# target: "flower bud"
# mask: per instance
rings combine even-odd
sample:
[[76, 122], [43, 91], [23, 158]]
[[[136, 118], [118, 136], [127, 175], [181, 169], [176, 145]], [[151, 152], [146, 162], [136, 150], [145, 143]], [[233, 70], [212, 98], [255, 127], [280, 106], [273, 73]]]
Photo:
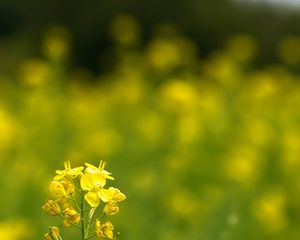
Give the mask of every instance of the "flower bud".
[[96, 218], [95, 229], [96, 235], [99, 237], [107, 238], [109, 239], [113, 239], [113, 232], [114, 228], [111, 222], [109, 222], [109, 221], [101, 225], [100, 221], [97, 219]]
[[71, 207], [69, 208], [68, 208], [63, 212], [64, 216], [65, 217], [64, 224], [66, 227], [71, 226], [72, 223], [78, 223], [80, 220], [80, 215], [76, 210]]
[[50, 191], [54, 196], [59, 198], [67, 196], [67, 194], [63, 185], [61, 182], [57, 181], [56, 182], [55, 180], [51, 182], [49, 187]]
[[74, 193], [75, 192], [75, 188], [71, 181], [67, 180], [62, 180], [61, 183], [63, 186], [67, 195], [70, 195]]
[[119, 208], [117, 204], [113, 202], [108, 202], [105, 206], [103, 210], [104, 214], [109, 215], [113, 215], [118, 213], [119, 212]]
[[50, 215], [55, 216], [60, 214], [61, 212], [60, 206], [54, 201], [52, 200], [46, 200], [46, 201], [42, 208], [44, 211], [45, 212]]
[[114, 228], [111, 222], [109, 221], [105, 223], [101, 226], [101, 227], [104, 234], [107, 238], [112, 239], [113, 239], [113, 232]]

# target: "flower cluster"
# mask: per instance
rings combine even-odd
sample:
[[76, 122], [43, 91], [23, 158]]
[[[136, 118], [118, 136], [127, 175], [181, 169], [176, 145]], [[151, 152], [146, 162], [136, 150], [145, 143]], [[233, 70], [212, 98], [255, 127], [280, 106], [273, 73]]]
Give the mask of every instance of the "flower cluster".
[[[110, 239], [115, 239], [113, 230], [115, 229], [110, 221], [103, 221], [102, 218], [119, 213], [119, 203], [127, 198], [119, 189], [112, 187], [105, 188], [107, 180], [114, 180], [110, 173], [104, 169], [106, 164], [106, 163], [100, 160], [99, 168], [88, 163], [81, 167], [71, 168], [70, 162], [64, 162], [64, 170], [56, 170], [56, 174], [50, 184], [49, 188], [51, 193], [56, 199], [47, 199], [42, 208], [48, 215], [55, 216], [59, 216], [63, 221], [63, 226], [68, 227], [73, 226], [81, 230], [81, 240], [90, 239], [94, 237]], [[58, 227], [51, 226], [47, 234], [45, 234], [45, 240], [61, 240], [61, 238]]]

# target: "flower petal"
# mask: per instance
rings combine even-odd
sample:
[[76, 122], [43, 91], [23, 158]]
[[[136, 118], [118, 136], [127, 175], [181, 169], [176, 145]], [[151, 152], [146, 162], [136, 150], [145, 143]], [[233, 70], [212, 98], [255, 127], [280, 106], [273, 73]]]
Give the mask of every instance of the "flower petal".
[[87, 194], [86, 192], [85, 199], [90, 206], [94, 208], [96, 208], [100, 203], [100, 199], [97, 194], [98, 193], [92, 192], [88, 192]]

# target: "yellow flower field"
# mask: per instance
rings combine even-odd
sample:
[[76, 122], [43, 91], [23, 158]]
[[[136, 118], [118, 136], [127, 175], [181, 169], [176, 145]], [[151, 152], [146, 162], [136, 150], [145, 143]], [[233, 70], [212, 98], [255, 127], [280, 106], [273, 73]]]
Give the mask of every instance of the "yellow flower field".
[[[300, 51], [300, 39], [292, 36], [285, 39], [277, 46], [280, 63], [257, 69], [252, 62], [259, 54], [259, 47], [254, 39], [246, 35], [233, 36], [220, 50], [205, 58], [198, 58], [201, 47], [169, 26], [162, 27], [145, 46], [140, 43], [140, 30], [137, 22], [132, 18], [124, 16], [115, 20], [111, 31], [115, 44], [114, 52], [116, 63], [104, 73], [94, 74], [85, 69], [75, 69], [69, 66], [71, 34], [59, 26], [49, 30], [40, 44], [44, 52], [44, 57], [25, 59], [12, 73], [0, 75], [0, 164], [1, 168], [0, 183], [2, 189], [0, 219], [0, 239], [9, 240], [43, 239], [49, 225], [59, 224], [51, 217], [44, 214], [41, 207], [50, 195], [48, 187], [52, 180], [54, 171], [62, 166], [64, 161], [70, 161], [72, 167], [81, 166], [86, 162], [96, 166], [102, 158], [117, 178], [114, 182], [128, 197], [113, 221], [117, 239], [130, 240], [150, 239], [165, 240], [241, 240], [265, 239], [276, 240], [295, 240], [300, 238]], [[88, 192], [85, 200], [92, 206], [96, 206], [102, 195], [94, 190], [88, 179], [82, 180], [81, 187]], [[64, 232], [64, 240], [76, 239], [78, 232], [68, 227]], [[51, 188], [54, 195], [64, 194], [56, 181]], [[131, 30], [123, 33], [124, 26]], [[118, 211], [109, 207], [108, 211]], [[97, 230], [102, 231], [100, 223]], [[58, 175], [67, 174], [62, 171]]]

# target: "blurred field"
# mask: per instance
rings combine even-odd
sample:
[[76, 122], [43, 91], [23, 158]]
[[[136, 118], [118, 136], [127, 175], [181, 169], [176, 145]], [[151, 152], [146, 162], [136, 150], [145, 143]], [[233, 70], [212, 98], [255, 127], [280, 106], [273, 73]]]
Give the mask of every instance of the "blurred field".
[[[73, 69], [68, 64], [72, 36], [66, 29], [59, 27], [50, 28], [40, 45], [44, 52], [44, 58], [25, 59], [11, 74], [0, 75], [0, 185], [2, 189], [0, 219], [0, 239], [6, 240], [41, 239], [51, 219], [42, 212], [41, 207], [45, 198], [49, 196], [48, 187], [55, 169], [61, 169], [63, 161], [70, 160], [73, 167], [86, 161], [97, 164], [100, 159], [108, 161], [107, 169], [114, 173], [118, 185], [127, 196], [120, 213], [114, 220], [120, 239], [127, 240], [149, 239], [170, 240], [194, 239], [209, 240], [246, 240], [250, 239], [295, 240], [300, 238], [300, 71], [300, 37], [287, 36], [278, 45], [278, 53], [281, 63], [256, 70], [251, 64], [259, 52], [259, 47], [251, 36], [243, 35], [234, 36], [225, 43], [223, 49], [215, 52], [205, 59], [199, 59], [197, 46], [189, 39], [179, 34], [170, 26], [161, 26], [145, 46], [140, 43], [140, 28], [135, 20], [127, 16], [121, 16], [113, 23], [111, 31], [115, 44], [113, 51], [116, 62], [105, 74], [96, 75], [85, 69]], [[64, 239], [75, 239], [76, 232], [66, 230]]]

